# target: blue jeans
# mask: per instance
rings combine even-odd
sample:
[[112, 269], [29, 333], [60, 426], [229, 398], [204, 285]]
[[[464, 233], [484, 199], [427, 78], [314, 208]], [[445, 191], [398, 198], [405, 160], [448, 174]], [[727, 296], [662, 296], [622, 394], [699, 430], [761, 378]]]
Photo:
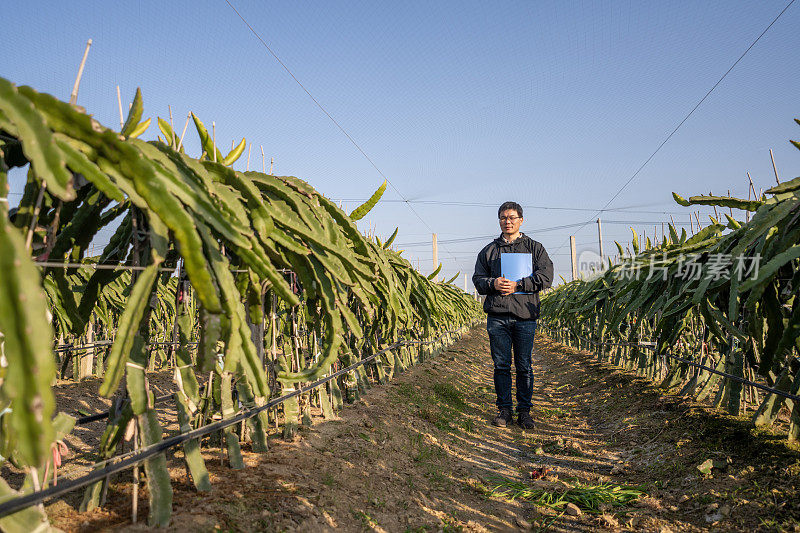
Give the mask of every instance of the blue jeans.
[[512, 387], [511, 366], [512, 350], [516, 374], [516, 386], [517, 412], [529, 412], [532, 406], [531, 402], [534, 378], [531, 366], [531, 357], [537, 322], [533, 320], [518, 319], [510, 315], [498, 316], [489, 315], [487, 321], [487, 330], [490, 342], [490, 350], [494, 365], [494, 382], [497, 398], [496, 402], [498, 409], [507, 409], [512, 410], [512, 400], [511, 391]]

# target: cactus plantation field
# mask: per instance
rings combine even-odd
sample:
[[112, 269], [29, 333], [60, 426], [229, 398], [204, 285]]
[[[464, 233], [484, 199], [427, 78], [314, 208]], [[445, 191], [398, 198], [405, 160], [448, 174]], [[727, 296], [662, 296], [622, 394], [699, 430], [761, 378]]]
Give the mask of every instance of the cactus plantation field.
[[[302, 179], [232, 168], [247, 148], [245, 139], [223, 154], [201, 118], [191, 115], [202, 153], [188, 154], [171, 121], [146, 115], [138, 89], [119, 132], [106, 127], [77, 107], [0, 77], [0, 530], [10, 532], [161, 527], [175, 530], [440, 531], [621, 529], [661, 531], [797, 529], [800, 419], [798, 342], [800, 329], [800, 177], [745, 200], [726, 196], [673, 196], [680, 205], [703, 205], [722, 210], [692, 236], [670, 224], [659, 243], [633, 235], [632, 249], [590, 278], [566, 282], [543, 296], [540, 340], [535, 349], [534, 431], [493, 428], [494, 396], [483, 313], [476, 299], [433, 273], [420, 273], [393, 245], [400, 228], [384, 241], [356, 225], [380, 201], [386, 182], [350, 214]], [[10, 181], [21, 185], [21, 200], [9, 201]], [[152, 124], [160, 130], [157, 140], [139, 140]], [[95, 253], [102, 231], [112, 237]]]
[[[222, 531], [467, 531], [548, 530], [555, 531], [597, 530], [704, 531], [713, 524], [722, 530], [791, 529], [798, 511], [796, 477], [800, 468], [800, 452], [786, 448], [785, 439], [764, 430], [751, 435], [746, 420], [733, 418], [695, 402], [668, 394], [637, 375], [595, 362], [588, 352], [573, 351], [543, 338], [537, 346], [534, 367], [537, 382], [534, 411], [539, 426], [532, 433], [489, 426], [493, 396], [485, 330], [479, 325], [437, 358], [417, 365], [385, 386], [374, 387], [328, 422], [315, 409], [312, 426], [301, 426], [296, 437], [288, 441], [276, 430], [269, 435], [269, 455], [242, 449], [247, 468], [236, 470], [221, 465], [216, 450], [204, 451], [214, 490], [198, 494], [186, 474], [179, 451], [168, 462], [175, 492], [172, 530]], [[69, 499], [49, 505], [47, 511], [55, 525], [73, 532], [130, 527], [131, 487], [126, 475], [113, 484], [108, 507], [80, 514]], [[537, 499], [504, 495], [513, 484], [562, 494], [570, 488], [583, 488], [599, 511], [594, 513], [582, 504], [580, 517], [565, 513], [566, 501], [549, 508]], [[602, 502], [602, 487], [636, 487], [636, 498], [621, 506], [613, 498]], [[696, 468], [711, 458], [725, 462], [705, 475]], [[544, 479], [531, 478], [546, 468]]]
[[[379, 200], [387, 183], [349, 215], [301, 179], [233, 170], [231, 166], [243, 153], [245, 141], [223, 155], [199, 117], [192, 117], [204, 151], [196, 158], [189, 156], [169, 122], [159, 118], [160, 140], [145, 142], [138, 139], [153, 119], [143, 119], [143, 100], [138, 89], [120, 133], [107, 129], [77, 107], [0, 78], [0, 309], [3, 363], [0, 369], [0, 456], [17, 483], [0, 482], [0, 497], [20, 507], [0, 513], [0, 527], [16, 531], [48, 527], [43, 508], [19, 503], [25, 495], [41, 498], [65, 489], [64, 477], [58, 489], [57, 469], [69, 453], [69, 435], [85, 424], [102, 421], [106, 429], [84, 457], [91, 457], [85, 470], [68, 481], [84, 492], [79, 508], [87, 512], [107, 502], [112, 468], [123, 469], [130, 460], [137, 489], [140, 473], [147, 479], [147, 524], [160, 527], [170, 523], [173, 490], [164, 450], [179, 444], [196, 490], [212, 490], [203, 449], [213, 441], [231, 468], [243, 468], [242, 444], [266, 454], [268, 427], [282, 417], [282, 431], [288, 439], [318, 406], [328, 418], [366, 390], [369, 380], [383, 383], [450, 344], [481, 315], [477, 301], [456, 287], [421, 274], [391, 246], [396, 233], [385, 242], [361, 233], [355, 225]], [[59, 411], [51, 385], [57, 377], [81, 379], [93, 376], [101, 377], [97, 394], [112, 401], [104, 412]], [[171, 394], [157, 397], [148, 377], [159, 370], [172, 372], [175, 387]], [[24, 194], [13, 208], [8, 199], [9, 179], [24, 179]], [[102, 229], [113, 233], [100, 255], [90, 255], [91, 243]], [[177, 426], [167, 433], [161, 414], [165, 401], [175, 407]], [[138, 493], [135, 489], [132, 516], [138, 518]]]

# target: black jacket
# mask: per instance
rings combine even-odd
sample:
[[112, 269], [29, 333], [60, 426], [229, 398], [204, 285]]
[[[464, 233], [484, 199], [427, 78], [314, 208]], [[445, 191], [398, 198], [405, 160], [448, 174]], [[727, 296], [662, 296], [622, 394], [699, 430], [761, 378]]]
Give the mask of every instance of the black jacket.
[[[486, 295], [483, 310], [489, 314], [510, 314], [522, 319], [537, 319], [539, 315], [539, 290], [551, 287], [553, 275], [553, 264], [542, 244], [523, 234], [511, 243], [505, 242], [502, 235], [483, 248], [478, 255], [472, 280], [479, 294]], [[533, 275], [525, 278], [521, 281], [523, 291], [531, 294], [514, 294], [503, 296], [493, 285], [494, 279], [501, 276], [500, 253], [531, 253], [533, 262]]]

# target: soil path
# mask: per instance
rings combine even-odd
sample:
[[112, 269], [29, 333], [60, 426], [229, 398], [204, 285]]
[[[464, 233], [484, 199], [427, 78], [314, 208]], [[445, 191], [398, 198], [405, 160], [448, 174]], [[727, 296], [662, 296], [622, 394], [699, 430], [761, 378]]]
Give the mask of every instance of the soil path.
[[[797, 484], [800, 467], [800, 453], [776, 436], [751, 431], [745, 421], [724, 417], [707, 408], [665, 394], [638, 377], [593, 362], [587, 354], [567, 349], [539, 335], [535, 349], [534, 431], [495, 428], [488, 423], [495, 413], [491, 366], [485, 329], [478, 325], [439, 357], [416, 366], [386, 385], [374, 387], [330, 422], [318, 418], [292, 442], [273, 436], [268, 454], [244, 453], [247, 468], [239, 471], [220, 466], [219, 456], [212, 450], [206, 456], [213, 487], [211, 493], [197, 493], [190, 484], [177, 454], [173, 462], [175, 505], [171, 529], [179, 531], [443, 531], [558, 531], [629, 530], [644, 531], [755, 530], [800, 530]], [[571, 486], [636, 485], [645, 494], [622, 507], [594, 502], [600, 512], [583, 512], [578, 516], [520, 499], [512, 500], [491, 491], [506, 481], [560, 494]], [[145, 529], [129, 524], [130, 487], [122, 483], [112, 485], [109, 509], [79, 515], [63, 500], [48, 507], [56, 526], [70, 530]], [[703, 475], [696, 467], [709, 458], [723, 466]], [[146, 516], [146, 495], [141, 495], [140, 516]], [[547, 468], [544, 481], [530, 479]]]

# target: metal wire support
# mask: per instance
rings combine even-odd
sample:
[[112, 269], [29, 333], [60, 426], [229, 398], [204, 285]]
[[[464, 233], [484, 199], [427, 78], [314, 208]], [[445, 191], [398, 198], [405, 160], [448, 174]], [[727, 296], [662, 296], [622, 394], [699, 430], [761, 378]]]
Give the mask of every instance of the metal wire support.
[[[68, 493], [101, 480], [113, 474], [127, 470], [147, 459], [192, 439], [197, 439], [209, 434], [219, 431], [244, 421], [281, 404], [287, 400], [309, 392], [363, 365], [392, 350], [413, 344], [420, 345], [434, 344], [455, 333], [459, 333], [470, 326], [466, 326], [456, 331], [447, 330], [435, 339], [424, 341], [412, 341], [400, 340], [391, 345], [329, 375], [267, 402], [266, 404], [243, 411], [233, 417], [209, 424], [188, 432], [167, 438], [160, 442], [105, 461], [105, 466], [98, 468], [87, 474], [74, 479], [63, 481], [56, 485], [0, 503], [0, 518], [14, 513], [31, 506]], [[108, 417], [108, 412], [99, 414]]]
[[[752, 387], [789, 399], [795, 402], [800, 402], [800, 396], [776, 389], [732, 374], [712, 368], [685, 358], [668, 353], [660, 353], [655, 356], [672, 359], [688, 365]], [[599, 342], [593, 339], [582, 336], [566, 328], [559, 328], [563, 331], [567, 332], [584, 341], [597, 346], [634, 346], [656, 351], [656, 343], [652, 342], [620, 343]]]

